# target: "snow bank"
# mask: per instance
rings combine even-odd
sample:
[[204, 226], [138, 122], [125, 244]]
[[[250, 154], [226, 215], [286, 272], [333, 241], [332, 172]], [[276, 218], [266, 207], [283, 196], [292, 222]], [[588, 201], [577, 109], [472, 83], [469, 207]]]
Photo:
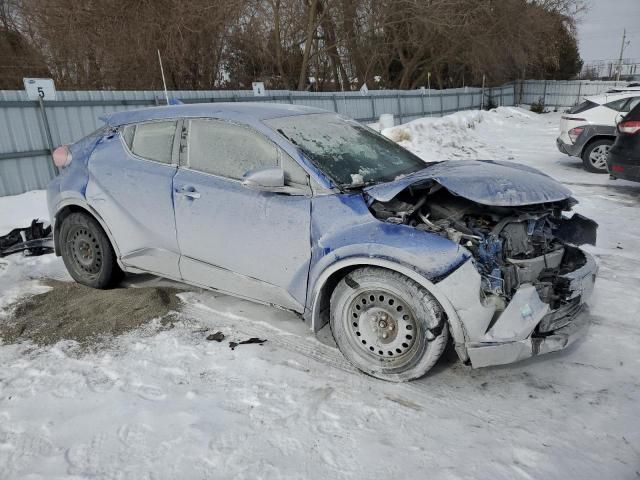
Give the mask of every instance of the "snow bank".
[[514, 107], [500, 107], [490, 111], [482, 111], [478, 110], [457, 112], [443, 117], [431, 118], [421, 118], [405, 124], [382, 130], [383, 135], [399, 143], [426, 161], [434, 161], [448, 159], [510, 159], [509, 152], [500, 143], [500, 138], [486, 139], [478, 129], [481, 124], [489, 124], [489, 128], [502, 125], [507, 122], [511, 125], [526, 125], [537, 120], [532, 113]]

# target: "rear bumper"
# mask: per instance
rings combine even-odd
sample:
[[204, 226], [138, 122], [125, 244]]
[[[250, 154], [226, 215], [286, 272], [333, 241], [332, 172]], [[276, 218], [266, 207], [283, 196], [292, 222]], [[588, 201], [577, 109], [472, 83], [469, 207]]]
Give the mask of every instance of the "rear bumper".
[[583, 145], [580, 145], [565, 143], [559, 136], [556, 140], [556, 146], [560, 152], [567, 155], [579, 157], [581, 154], [581, 150]]
[[547, 303], [542, 302], [535, 288], [530, 284], [523, 284], [497, 319], [492, 319], [496, 310], [480, 300], [478, 291], [467, 290], [463, 293], [463, 284], [479, 286], [479, 275], [470, 261], [438, 285], [450, 300], [463, 326], [467, 338], [465, 345], [467, 355], [473, 368], [513, 363], [530, 357], [563, 349], [573, 343], [584, 335], [589, 319], [583, 308], [586, 301], [592, 293], [598, 268], [592, 256], [582, 251], [585, 258], [585, 264], [572, 272], [562, 275], [568, 282], [569, 294], [565, 305], [552, 311]]
[[612, 148], [609, 152], [607, 160], [607, 167], [610, 174], [613, 178], [640, 182], [640, 158], [631, 158], [628, 156], [618, 154], [615, 148]]

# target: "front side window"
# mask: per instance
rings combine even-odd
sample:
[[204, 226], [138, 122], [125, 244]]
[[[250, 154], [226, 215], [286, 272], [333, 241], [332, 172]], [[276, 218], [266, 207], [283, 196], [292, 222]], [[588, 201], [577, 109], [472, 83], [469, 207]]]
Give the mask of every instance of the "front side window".
[[140, 157], [166, 164], [172, 164], [172, 154], [177, 121], [162, 121], [129, 125], [125, 127], [122, 134], [124, 140], [131, 152]]
[[300, 148], [315, 165], [335, 181], [338, 185], [353, 186], [391, 181], [397, 177], [423, 169], [426, 165], [420, 158], [385, 137], [355, 121], [346, 119], [335, 114], [312, 114], [296, 116], [284, 117], [267, 120], [265, 123]]
[[240, 181], [247, 172], [261, 168], [278, 166], [278, 160], [279, 156], [277, 146], [259, 134], [245, 127], [218, 120], [208, 120], [197, 119], [189, 121], [189, 139], [187, 153], [187, 165], [192, 169]]

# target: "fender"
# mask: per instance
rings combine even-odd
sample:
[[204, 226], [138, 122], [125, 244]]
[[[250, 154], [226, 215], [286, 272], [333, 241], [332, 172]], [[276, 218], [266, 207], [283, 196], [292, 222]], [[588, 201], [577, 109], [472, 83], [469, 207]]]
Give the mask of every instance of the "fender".
[[53, 226], [54, 243], [56, 255], [60, 256], [60, 252], [57, 233], [58, 229], [56, 225], [57, 221], [56, 220], [60, 211], [66, 207], [73, 206], [78, 207], [86, 211], [96, 219], [105, 232], [114, 250], [119, 265], [124, 271], [126, 268], [121, 262], [121, 257], [120, 250], [111, 231], [105, 222], [95, 209], [92, 208], [83, 197], [77, 197], [72, 197], [61, 200], [56, 206], [56, 210], [55, 217], [52, 222]]
[[464, 362], [468, 359], [465, 345], [466, 339], [464, 328], [456, 311], [447, 297], [439, 290], [438, 286], [414, 270], [406, 266], [390, 260], [358, 256], [337, 261], [325, 269], [319, 277], [314, 286], [312, 295], [311, 316], [311, 330], [317, 332], [327, 323], [327, 319], [322, 318], [320, 310], [320, 296], [327, 281], [331, 275], [343, 269], [351, 267], [374, 266], [385, 268], [402, 274], [416, 282], [434, 296], [446, 313], [451, 334], [454, 340], [457, 353]]

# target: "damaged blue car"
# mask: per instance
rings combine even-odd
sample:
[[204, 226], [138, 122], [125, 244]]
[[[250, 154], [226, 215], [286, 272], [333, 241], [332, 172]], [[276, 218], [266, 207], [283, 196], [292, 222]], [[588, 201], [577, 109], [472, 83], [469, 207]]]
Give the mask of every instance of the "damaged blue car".
[[235, 103], [168, 106], [114, 113], [104, 117], [105, 126], [77, 143], [56, 149], [55, 161], [64, 170], [48, 187], [48, 202], [53, 226], [55, 250], [76, 282], [100, 289], [115, 286], [124, 273], [150, 273], [294, 311], [316, 332], [328, 323], [339, 349], [360, 371], [388, 381], [408, 381], [422, 376], [438, 361], [450, 337], [461, 360], [476, 367], [509, 363], [566, 347], [583, 333], [587, 316], [581, 311], [594, 286], [597, 268], [593, 258], [577, 246], [596, 242], [596, 223], [577, 214], [565, 215], [576, 202], [568, 189], [537, 170], [513, 163], [489, 161], [448, 161], [427, 163], [378, 133], [354, 121], [323, 110], [291, 105]]

